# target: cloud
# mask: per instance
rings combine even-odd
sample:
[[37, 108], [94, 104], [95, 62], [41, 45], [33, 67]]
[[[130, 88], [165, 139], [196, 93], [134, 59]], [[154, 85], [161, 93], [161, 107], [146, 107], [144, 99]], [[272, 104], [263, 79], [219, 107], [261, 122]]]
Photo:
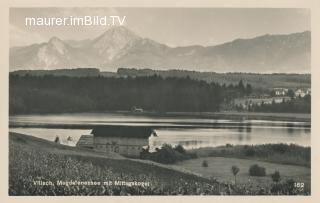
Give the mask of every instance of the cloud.
[[117, 15], [119, 14], [116, 8], [88, 8], [72, 7], [70, 8], [59, 8], [48, 10], [47, 9], [42, 11], [42, 15], [49, 16], [61, 17], [78, 16], [83, 16], [87, 15], [94, 16], [100, 16]]
[[46, 39], [44, 38], [39, 34], [27, 31], [16, 26], [11, 24], [9, 28], [10, 40], [10, 47], [17, 46], [22, 46], [29, 45], [35, 43], [40, 43], [46, 41]]

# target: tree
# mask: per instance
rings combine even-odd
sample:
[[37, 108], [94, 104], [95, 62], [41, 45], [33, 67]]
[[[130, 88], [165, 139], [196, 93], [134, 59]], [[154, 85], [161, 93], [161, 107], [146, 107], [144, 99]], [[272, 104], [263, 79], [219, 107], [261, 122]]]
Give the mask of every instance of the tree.
[[202, 167], [208, 167], [208, 163], [205, 159], [202, 163]]
[[242, 79], [241, 79], [238, 84], [238, 89], [240, 93], [240, 97], [241, 95], [242, 97], [245, 92], [245, 87], [243, 82]]
[[248, 84], [247, 82], [246, 89], [246, 94], [249, 95], [252, 93], [252, 88], [251, 84]]
[[54, 142], [58, 144], [60, 144], [60, 140], [59, 136], [56, 136]]
[[237, 173], [241, 170], [236, 166], [234, 164], [231, 168], [231, 170], [234, 176], [235, 180], [235, 185], [236, 183], [236, 177]]
[[289, 89], [287, 94], [291, 99], [295, 97], [295, 94], [293, 90], [291, 89]]
[[278, 183], [280, 181], [281, 177], [280, 176], [280, 172], [279, 171], [275, 171], [272, 175], [271, 173], [271, 177], [273, 181], [273, 182]]

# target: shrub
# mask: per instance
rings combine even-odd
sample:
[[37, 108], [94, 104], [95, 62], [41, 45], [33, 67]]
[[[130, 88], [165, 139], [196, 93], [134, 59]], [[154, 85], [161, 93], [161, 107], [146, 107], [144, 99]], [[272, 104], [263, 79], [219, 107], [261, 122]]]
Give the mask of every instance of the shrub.
[[295, 181], [296, 180], [290, 179], [289, 179], [283, 183], [276, 184], [272, 185], [271, 190], [270, 188], [271, 193], [276, 194], [280, 194], [295, 195], [300, 193], [302, 191], [297, 190], [294, 185]]
[[293, 194], [294, 194], [295, 186], [294, 185], [296, 181], [293, 179], [288, 179], [285, 183], [287, 189], [290, 195]]
[[208, 162], [205, 160], [203, 160], [202, 165], [202, 167], [208, 167]]
[[249, 170], [249, 174], [252, 176], [265, 176], [266, 174], [266, 169], [263, 167], [258, 166], [260, 165], [255, 164], [251, 166], [250, 166]]
[[169, 164], [177, 162], [179, 160], [179, 156], [180, 154], [173, 149], [171, 145], [164, 144], [161, 149], [157, 152], [155, 159], [155, 161], [159, 162], [160, 163]]
[[183, 147], [183, 146], [179, 144], [180, 145], [178, 145], [173, 149], [180, 153], [185, 154], [186, 152], [186, 151]]
[[188, 159], [197, 157], [196, 156], [196, 154], [191, 154], [193, 153], [187, 154], [186, 152], [182, 146], [180, 144], [180, 148], [179, 146], [174, 148], [171, 145], [167, 144], [163, 144], [161, 148], [156, 149], [156, 152], [151, 153], [147, 151], [142, 151], [144, 152], [140, 153], [140, 158], [142, 159], [146, 159], [154, 161], [160, 163], [167, 164], [171, 164]]
[[188, 152], [187, 154], [186, 152], [186, 157], [190, 158], [188, 159], [193, 159], [198, 158], [198, 157], [197, 153], [194, 152], [190, 153], [192, 152]]

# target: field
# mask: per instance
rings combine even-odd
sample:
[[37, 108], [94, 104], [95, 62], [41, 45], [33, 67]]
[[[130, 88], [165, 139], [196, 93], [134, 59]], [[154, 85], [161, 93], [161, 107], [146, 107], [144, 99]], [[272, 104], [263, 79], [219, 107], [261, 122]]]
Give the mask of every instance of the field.
[[[64, 146], [37, 138], [20, 134], [10, 133], [9, 138], [9, 195], [17, 196], [22, 195], [26, 196], [33, 195], [57, 195], [61, 196], [68, 195], [269, 195], [273, 194], [288, 195], [308, 195], [309, 191], [301, 191], [294, 189], [291, 183], [283, 183], [280, 189], [275, 191], [260, 187], [252, 188], [247, 185], [235, 185], [231, 183], [216, 180], [215, 176], [211, 178], [196, 175], [191, 173], [187, 173], [183, 170], [175, 170], [169, 167], [163, 167], [159, 164], [146, 161], [139, 161], [124, 158], [118, 155], [112, 154], [99, 153], [74, 147]], [[104, 185], [108, 181], [145, 182], [149, 186], [109, 185]], [[59, 185], [58, 181], [77, 181], [82, 183], [77, 185]], [[36, 181], [43, 181], [46, 185], [39, 185]], [[90, 185], [92, 182], [101, 183], [97, 185]], [[182, 168], [176, 165], [175, 169]]]
[[[177, 163], [176, 165], [194, 172], [201, 174], [205, 177], [215, 177], [219, 181], [229, 183], [231, 184], [234, 183], [234, 178], [232, 174], [231, 167], [234, 165], [238, 166], [240, 170], [237, 176], [237, 184], [242, 185], [250, 185], [254, 188], [261, 187], [267, 188], [272, 184], [272, 180], [270, 174], [277, 170], [280, 172], [282, 181], [293, 179], [297, 182], [303, 182], [305, 186], [305, 190], [310, 191], [310, 180], [311, 172], [310, 168], [299, 166], [292, 165], [278, 164], [260, 161], [244, 159], [235, 158], [215, 157], [209, 157], [205, 158], [201, 158], [193, 159]], [[260, 177], [250, 176], [248, 172], [249, 167], [254, 164], [258, 164], [258, 165], [266, 168], [266, 176]], [[208, 167], [203, 167], [202, 164], [205, 159], [208, 163]]]

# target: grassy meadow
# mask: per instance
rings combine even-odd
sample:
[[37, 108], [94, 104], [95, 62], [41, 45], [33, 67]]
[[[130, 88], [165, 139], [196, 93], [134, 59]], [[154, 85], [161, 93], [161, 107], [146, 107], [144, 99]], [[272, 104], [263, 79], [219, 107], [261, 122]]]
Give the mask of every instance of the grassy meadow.
[[[219, 182], [223, 182], [233, 184], [235, 180], [232, 174], [231, 167], [235, 164], [240, 170], [237, 175], [236, 179], [238, 186], [245, 185], [253, 188], [257, 188], [261, 187], [265, 188], [269, 188], [273, 183], [271, 176], [271, 174], [275, 172], [275, 170], [279, 171], [281, 176], [281, 181], [286, 181], [292, 179], [297, 182], [303, 182], [305, 186], [305, 191], [310, 191], [310, 182], [311, 172], [310, 168], [301, 166], [289, 165], [266, 162], [247, 159], [232, 158], [218, 157], [209, 157], [203, 158], [192, 159], [185, 161], [177, 163], [176, 165], [191, 171], [201, 174], [205, 177], [215, 177]], [[248, 170], [252, 164], [258, 164], [266, 169], [266, 176], [260, 177], [254, 176], [250, 176]], [[208, 162], [207, 167], [202, 166], [203, 161]]]
[[218, 157], [237, 158], [254, 160], [259, 161], [264, 161], [273, 163], [294, 165], [303, 166], [310, 168], [311, 166], [311, 148], [292, 144], [291, 145], [279, 143], [281, 144], [273, 144], [251, 145], [235, 145], [235, 146], [228, 144], [224, 146], [214, 147], [210, 147], [190, 150], [187, 152], [194, 154], [194, 153], [199, 157]]

